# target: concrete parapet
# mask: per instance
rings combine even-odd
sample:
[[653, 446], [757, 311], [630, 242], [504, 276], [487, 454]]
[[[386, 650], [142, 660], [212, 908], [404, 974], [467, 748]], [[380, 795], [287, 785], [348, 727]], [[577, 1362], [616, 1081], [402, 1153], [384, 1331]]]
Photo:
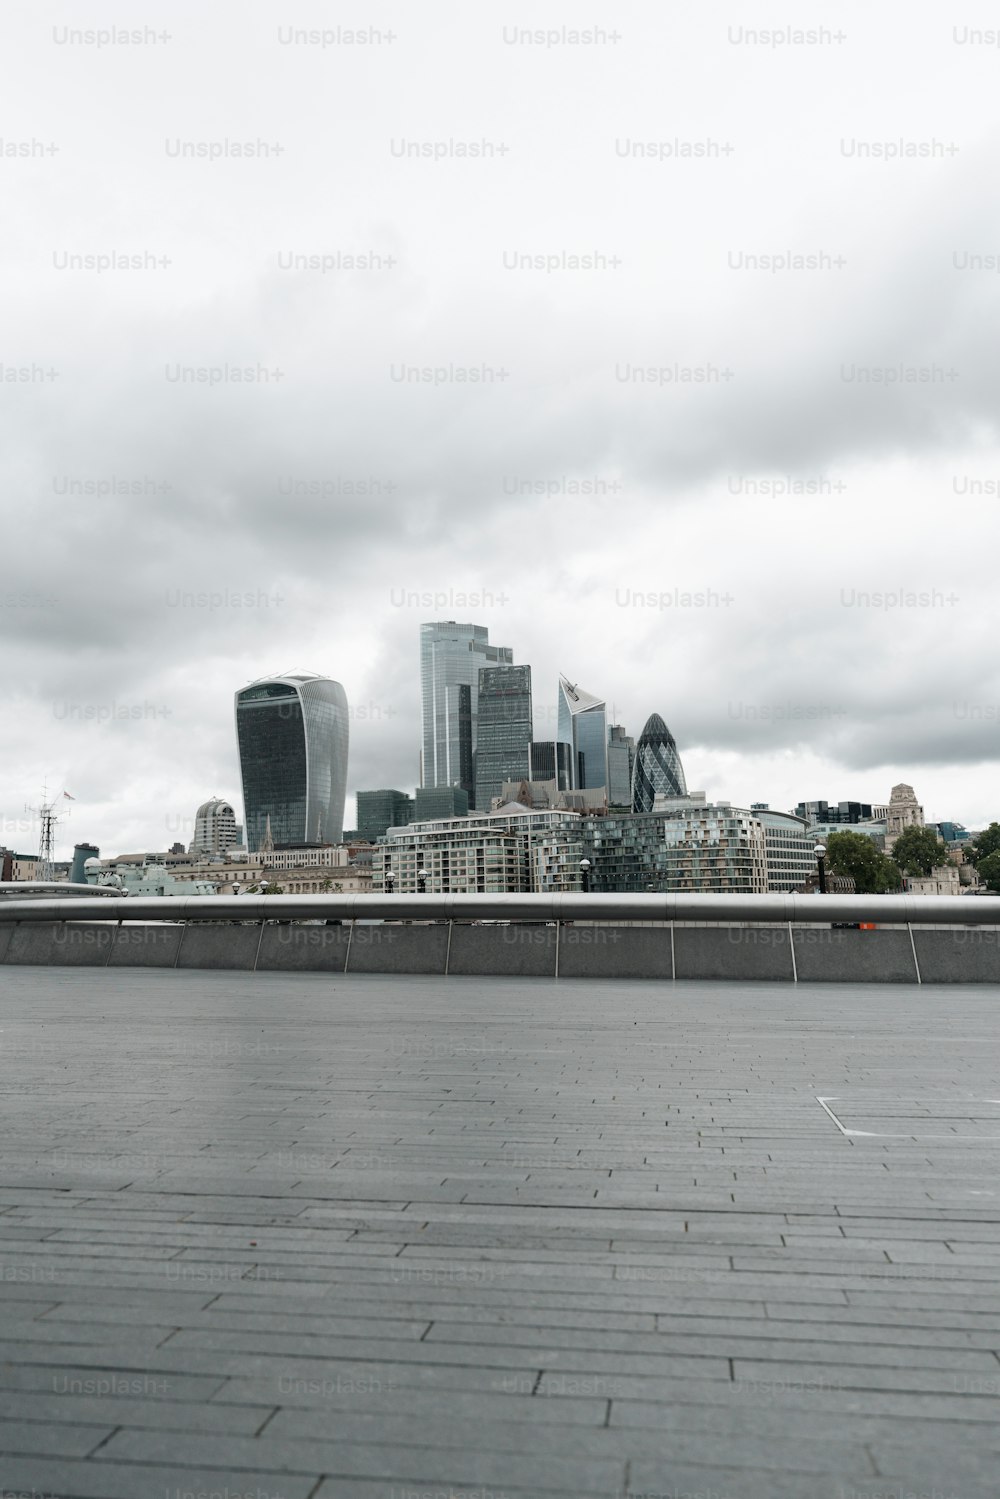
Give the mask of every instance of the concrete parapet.
[[2, 961], [7, 964], [45, 966], [106, 966], [117, 935], [117, 923], [81, 922], [53, 923], [25, 923], [14, 926]]
[[645, 979], [670, 981], [672, 976], [671, 932], [669, 927], [625, 927], [577, 924], [565, 926], [560, 933], [559, 974], [562, 979], [580, 977]]
[[676, 978], [681, 979], [714, 979], [791, 981], [794, 977], [788, 927], [759, 926], [755, 927], [732, 926], [723, 928], [688, 927], [678, 926], [675, 931]]
[[[458, 975], [536, 976], [553, 977], [556, 971], [556, 945], [558, 929], [555, 925], [536, 924], [482, 925], [455, 923], [452, 928], [448, 973]], [[560, 938], [565, 941], [565, 929]]]
[[254, 968], [262, 930], [260, 924], [226, 923], [190, 923], [184, 928], [176, 965], [180, 969], [223, 969], [250, 970]]
[[694, 979], [773, 982], [916, 983], [918, 975], [924, 983], [1000, 983], [1000, 929], [988, 927], [908, 928], [841, 929], [817, 924], [792, 927], [772, 925], [685, 926], [569, 922], [560, 927], [539, 922], [483, 924], [453, 922], [326, 925], [246, 922], [192, 923], [36, 922], [0, 923], [0, 965], [164, 967], [292, 972], [367, 973], [668, 980]]
[[351, 926], [293, 925], [267, 925], [263, 931], [257, 961], [257, 971], [343, 972], [351, 934]]
[[355, 927], [347, 965], [348, 972], [374, 973], [445, 974], [449, 924], [442, 922], [430, 924], [409, 924], [359, 925]]
[[111, 950], [108, 967], [171, 967], [175, 965], [185, 930], [181, 924], [165, 924], [146, 923], [133, 925], [122, 925], [118, 930], [117, 938]]
[[922, 982], [930, 983], [1000, 983], [1000, 930], [993, 928], [957, 928], [946, 930], [914, 928], [914, 941]]
[[917, 982], [917, 975], [909, 931], [904, 928], [846, 929], [807, 927], [793, 930], [797, 970], [799, 981], [868, 982]]

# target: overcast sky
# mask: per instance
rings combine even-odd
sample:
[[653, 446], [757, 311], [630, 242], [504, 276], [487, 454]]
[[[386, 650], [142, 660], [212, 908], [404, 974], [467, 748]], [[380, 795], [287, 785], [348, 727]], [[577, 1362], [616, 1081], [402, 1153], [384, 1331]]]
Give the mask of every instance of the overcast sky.
[[[558, 670], [607, 699], [633, 734], [657, 710], [676, 735], [690, 786], [731, 801], [789, 808], [802, 798], [886, 800], [895, 781], [912, 782], [930, 819], [956, 818], [975, 828], [1000, 815], [998, 316], [1000, 312], [1000, 48], [976, 37], [998, 20], [993, 6], [673, 4], [196, 4], [42, 7], [3, 18], [0, 177], [5, 214], [0, 402], [3, 526], [0, 843], [34, 849], [42, 784], [75, 797], [58, 852], [89, 838], [107, 854], [190, 841], [196, 805], [213, 793], [239, 798], [232, 693], [256, 676], [301, 667], [342, 681], [353, 710], [347, 826], [356, 788], [416, 785], [419, 753], [418, 625], [428, 618], [472, 619], [532, 667], [537, 736], [552, 737]], [[141, 268], [97, 269], [100, 256], [139, 257]], [[106, 42], [85, 34], [124, 26], [140, 40]]]

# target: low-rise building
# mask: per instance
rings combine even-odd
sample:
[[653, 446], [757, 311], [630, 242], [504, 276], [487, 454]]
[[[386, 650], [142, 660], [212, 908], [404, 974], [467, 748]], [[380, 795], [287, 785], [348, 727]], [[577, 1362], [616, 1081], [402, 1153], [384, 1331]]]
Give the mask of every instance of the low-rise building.
[[962, 886], [959, 868], [951, 863], [932, 869], [928, 876], [903, 876], [903, 886], [905, 893], [920, 896], [957, 896], [971, 892], [971, 886]]
[[815, 868], [813, 845], [802, 820], [789, 814], [735, 808], [727, 803], [708, 804], [702, 793], [687, 797], [666, 798], [663, 807], [644, 813], [593, 813], [512, 803], [490, 812], [391, 829], [373, 854], [373, 891], [388, 889], [387, 874], [394, 892], [501, 893], [574, 891], [584, 888], [582, 860], [589, 864], [585, 887], [594, 892], [699, 891], [722, 893], [759, 893], [797, 889]]
[[532, 849], [548, 838], [551, 842], [558, 831], [579, 828], [578, 814], [555, 811], [539, 811], [514, 803], [491, 812], [425, 822], [388, 830], [386, 841], [373, 849], [372, 888], [377, 893], [392, 887], [395, 893], [416, 893], [423, 887], [428, 892], [461, 893], [520, 893], [535, 890]]
[[875, 815], [873, 805], [849, 800], [831, 804], [824, 800], [799, 802], [794, 810], [794, 815], [803, 820], [808, 824], [821, 824], [835, 826], [849, 826], [860, 822], [872, 820]]

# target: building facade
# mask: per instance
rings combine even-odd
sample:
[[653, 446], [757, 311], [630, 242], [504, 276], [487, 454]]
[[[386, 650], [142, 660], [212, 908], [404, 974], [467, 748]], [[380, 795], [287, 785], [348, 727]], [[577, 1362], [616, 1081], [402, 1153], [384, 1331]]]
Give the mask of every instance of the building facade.
[[459, 787], [467, 793], [472, 806], [475, 798], [474, 764], [477, 736], [479, 671], [481, 667], [512, 664], [512, 649], [489, 644], [487, 627], [445, 621], [424, 623], [420, 629], [421, 716], [422, 736], [420, 779], [422, 787]]
[[275, 846], [295, 846], [338, 843], [342, 840], [349, 740], [349, 716], [346, 695], [339, 682], [311, 673], [294, 673], [258, 680], [235, 694], [236, 728], [244, 802], [247, 846], [252, 853], [261, 849], [268, 821]]
[[971, 887], [962, 885], [959, 867], [949, 864], [933, 868], [928, 876], [903, 876], [903, 888], [906, 893], [921, 896], [959, 896], [968, 893]]
[[571, 747], [571, 789], [606, 788], [608, 776], [607, 753], [608, 735], [606, 705], [604, 701], [560, 676], [558, 686], [557, 739]]
[[892, 788], [885, 824], [886, 829], [885, 842], [886, 852], [891, 852], [897, 840], [909, 827], [924, 827], [924, 809], [918, 802], [912, 786], [901, 782]]
[[386, 874], [391, 872], [393, 892], [408, 894], [420, 892], [422, 870], [426, 872], [423, 884], [427, 893], [527, 893], [535, 888], [533, 848], [560, 830], [577, 830], [580, 821], [575, 813], [536, 811], [514, 805], [492, 813], [475, 812], [467, 817], [427, 822], [390, 832], [386, 842], [374, 848], [372, 864], [372, 892], [386, 890]]
[[632, 809], [632, 781], [636, 746], [633, 738], [628, 735], [622, 725], [610, 725], [607, 751], [608, 773], [608, 805], [622, 809]]
[[414, 799], [399, 790], [391, 789], [357, 791], [357, 832], [360, 837], [373, 842], [384, 836], [388, 827], [408, 825], [414, 818]]
[[767, 870], [767, 890], [772, 893], [789, 893], [802, 888], [811, 875], [817, 874], [816, 839], [811, 835], [806, 819], [793, 814], [773, 811], [766, 807], [750, 809], [763, 827]]
[[762, 893], [800, 888], [816, 864], [802, 820], [787, 814], [744, 809], [693, 797], [676, 799], [663, 810], [646, 813], [595, 813], [508, 805], [488, 814], [417, 824], [394, 831], [373, 851], [373, 890], [385, 889], [385, 874], [391, 869], [396, 893], [419, 892], [421, 869], [427, 892], [479, 893], [518, 893], [524, 891], [573, 891], [582, 889], [581, 859], [589, 860], [588, 888], [594, 892], [659, 892]]
[[570, 790], [573, 784], [573, 774], [572, 769], [573, 753], [571, 744], [558, 740], [553, 741], [532, 741], [529, 747], [529, 763], [528, 774], [524, 779], [535, 782], [557, 781], [558, 790]]
[[687, 789], [685, 775], [675, 740], [660, 715], [653, 713], [647, 720], [636, 747], [632, 785], [631, 806], [636, 814], [652, 811], [657, 795], [673, 798], [687, 796]]
[[193, 853], [215, 854], [237, 846], [239, 839], [235, 812], [231, 803], [223, 799], [214, 798], [200, 805], [196, 813], [194, 835], [189, 849]]
[[767, 853], [763, 828], [756, 814], [723, 803], [711, 804], [693, 799], [678, 799], [670, 810], [582, 818], [582, 836], [592, 866], [590, 888], [594, 891], [655, 892], [764, 893], [768, 890]]
[[499, 665], [480, 668], [478, 687], [477, 742], [474, 756], [475, 778], [475, 808], [481, 811], [489, 811], [504, 782], [528, 777], [532, 734], [531, 670], [527, 665]]
[[873, 805], [852, 801], [842, 801], [836, 804], [830, 804], [824, 800], [817, 800], [797, 803], [794, 814], [798, 818], [805, 820], [808, 825], [818, 824], [831, 825], [851, 825], [864, 821], [873, 820]]
[[418, 787], [414, 797], [414, 814], [410, 821], [424, 821], [466, 816], [470, 809], [468, 792], [460, 787], [454, 786]]

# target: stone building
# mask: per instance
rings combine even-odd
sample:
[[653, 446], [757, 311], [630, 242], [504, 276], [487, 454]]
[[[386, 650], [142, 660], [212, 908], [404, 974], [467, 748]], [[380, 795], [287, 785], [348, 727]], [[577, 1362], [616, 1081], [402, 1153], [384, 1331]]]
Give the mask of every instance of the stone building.
[[885, 851], [890, 854], [897, 840], [905, 830], [911, 827], [923, 827], [925, 823], [923, 807], [918, 803], [912, 786], [902, 783], [893, 786], [886, 818]]

